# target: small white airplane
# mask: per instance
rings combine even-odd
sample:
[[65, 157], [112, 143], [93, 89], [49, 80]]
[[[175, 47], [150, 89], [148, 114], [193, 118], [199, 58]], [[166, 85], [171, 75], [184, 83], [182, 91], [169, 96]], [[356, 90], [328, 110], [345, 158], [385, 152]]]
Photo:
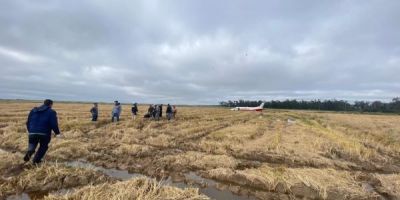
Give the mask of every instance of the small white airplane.
[[260, 112], [262, 111], [264, 106], [264, 102], [262, 103], [260, 104], [262, 105], [255, 107], [236, 107], [229, 110], [236, 111], [260, 111]]

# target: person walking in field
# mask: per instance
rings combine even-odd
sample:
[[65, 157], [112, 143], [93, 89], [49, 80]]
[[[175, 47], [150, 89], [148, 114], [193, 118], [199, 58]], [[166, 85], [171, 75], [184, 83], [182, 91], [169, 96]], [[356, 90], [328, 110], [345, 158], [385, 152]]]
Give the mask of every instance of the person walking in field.
[[152, 118], [153, 114], [154, 107], [152, 106], [154, 105], [149, 105], [148, 111], [147, 114], [145, 114], [144, 118]]
[[169, 119], [170, 121], [173, 116], [173, 112], [172, 107], [169, 103], [167, 106], [166, 113], [168, 121]]
[[52, 109], [53, 101], [47, 98], [42, 106], [33, 108], [30, 112], [26, 124], [27, 130], [29, 134], [28, 138], [28, 149], [23, 159], [27, 163], [35, 152], [38, 145], [40, 145], [32, 161], [35, 165], [41, 163], [42, 159], [45, 155], [48, 149], [48, 144], [50, 143], [52, 130], [57, 137], [61, 136], [60, 135], [60, 131], [58, 125], [57, 113]]
[[160, 106], [160, 112], [159, 110], [160, 116], [160, 118], [162, 118], [163, 108], [163, 104], [158, 105]]
[[156, 111], [157, 106], [155, 103], [153, 106], [152, 114], [152, 118], [155, 119], [156, 117], [157, 109]]
[[96, 103], [92, 104], [94, 105], [91, 109], [90, 111], [92, 115], [92, 121], [97, 121], [98, 115], [98, 104]]
[[117, 121], [119, 121], [121, 112], [122, 110], [120, 103], [117, 101], [113, 102], [115, 103], [113, 108], [112, 111], [112, 120], [110, 121], [114, 122], [115, 117]]
[[132, 119], [135, 120], [137, 115], [138, 111], [137, 103], [134, 103], [131, 109], [132, 115]]
[[155, 112], [154, 111], [155, 115], [154, 117], [156, 121], [159, 121], [160, 117], [160, 105], [155, 105], [155, 110], [154, 108]]
[[173, 107], [173, 118], [175, 119], [177, 113], [177, 109], [175, 105]]

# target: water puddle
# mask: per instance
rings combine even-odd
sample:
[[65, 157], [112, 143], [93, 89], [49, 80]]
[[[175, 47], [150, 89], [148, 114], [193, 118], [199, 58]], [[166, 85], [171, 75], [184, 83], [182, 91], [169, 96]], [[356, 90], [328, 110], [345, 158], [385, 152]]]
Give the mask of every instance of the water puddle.
[[371, 184], [364, 182], [363, 184], [362, 182], [362, 187], [364, 190], [365, 191], [369, 193], [371, 193], [375, 191], [375, 189]]
[[12, 195], [7, 197], [6, 200], [31, 200], [30, 196], [26, 193], [22, 193], [20, 194]]
[[[245, 195], [240, 195], [232, 193], [229, 189], [229, 185], [223, 185], [212, 180], [204, 178], [198, 175], [193, 172], [190, 172], [183, 175], [184, 176], [175, 174], [170, 176], [165, 180], [163, 180], [161, 184], [173, 186], [183, 189], [184, 188], [198, 188], [201, 193], [213, 199], [229, 200], [233, 199], [238, 200], [252, 200], [256, 198]], [[136, 177], [149, 177], [139, 173], [130, 173], [125, 170], [111, 169], [107, 169], [102, 167], [98, 167], [90, 163], [83, 161], [74, 161], [65, 164], [68, 166], [75, 167], [88, 168], [100, 171], [112, 177], [122, 180], [127, 180]]]
[[42, 193], [38, 192], [40, 193], [23, 193], [12, 195], [7, 197], [6, 200], [30, 200], [43, 199], [43, 197], [48, 193]]
[[[200, 176], [193, 172], [182, 174], [173, 174], [166, 179], [160, 182], [164, 185], [174, 186], [182, 189], [187, 188], [198, 188], [199, 192], [207, 196], [212, 199], [225, 200], [255, 200], [255, 198], [247, 195], [242, 195], [233, 193], [231, 187], [236, 187], [235, 191], [238, 193], [242, 193], [237, 186], [231, 186], [222, 184], [210, 179], [204, 178]], [[99, 171], [111, 177], [116, 178], [120, 180], [127, 180], [136, 177], [149, 177], [139, 173], [130, 173], [126, 170], [108, 169], [101, 167], [96, 166], [90, 163], [83, 161], [74, 161], [72, 162], [63, 163], [67, 166], [74, 167], [91, 169]], [[7, 197], [7, 200], [29, 200], [40, 199], [49, 193], [41, 194], [43, 193], [22, 193]], [[52, 194], [63, 194], [74, 191], [73, 187], [72, 189], [62, 189], [57, 191], [49, 192]]]
[[102, 167], [99, 167], [87, 162], [83, 161], [72, 161], [74, 162], [70, 162], [64, 163], [68, 166], [82, 168], [94, 169], [93, 170], [99, 171], [111, 177], [116, 178], [120, 180], [127, 180], [136, 177], [145, 177], [145, 176], [139, 173], [130, 173], [126, 170], [111, 169], [107, 169]]
[[247, 195], [241, 195], [233, 193], [229, 188], [231, 186], [222, 184], [210, 179], [204, 178], [200, 176], [193, 172], [189, 172], [189, 173], [184, 174], [184, 180], [186, 181], [176, 181], [172, 178], [170, 177], [166, 180], [166, 184], [174, 186], [180, 188], [186, 188], [191, 187], [198, 188], [200, 192], [201, 193], [213, 199], [229, 200], [233, 199], [238, 200], [255, 200], [255, 198]]

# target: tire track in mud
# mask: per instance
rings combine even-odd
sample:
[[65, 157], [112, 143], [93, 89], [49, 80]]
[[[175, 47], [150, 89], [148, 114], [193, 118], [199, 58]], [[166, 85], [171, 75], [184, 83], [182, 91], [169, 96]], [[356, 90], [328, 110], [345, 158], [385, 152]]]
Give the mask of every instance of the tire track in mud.
[[[195, 152], [202, 153], [206, 155], [217, 156], [229, 156], [238, 160], [239, 167], [242, 163], [245, 166], [249, 164], [254, 167], [262, 164], [263, 163], [270, 164], [274, 166], [284, 166], [290, 168], [302, 168], [306, 167], [318, 169], [324, 169], [331, 168], [337, 170], [353, 172], [364, 172], [380, 174], [390, 174], [399, 173], [396, 171], [388, 171], [370, 168], [364, 168], [361, 166], [355, 165], [351, 165], [343, 166], [336, 163], [331, 164], [318, 162], [318, 164], [312, 160], [304, 160], [293, 157], [289, 158], [284, 155], [280, 155], [275, 153], [269, 152], [246, 152], [244, 153], [231, 150], [226, 153], [215, 153], [198, 148], [193, 144], [180, 145], [166, 146], [151, 144], [141, 143], [137, 143], [133, 142], [128, 144], [131, 144], [149, 146], [156, 149], [152, 153], [136, 155], [131, 155], [137, 158], [153, 157], [158, 158], [163, 157], [169, 155], [177, 155], [181, 154], [185, 152]], [[114, 154], [110, 157], [117, 157], [119, 156]]]
[[288, 184], [284, 182], [280, 181], [276, 183], [272, 183], [258, 178], [249, 178], [239, 172], [232, 171], [221, 175], [209, 174], [205, 174], [205, 177], [212, 178], [225, 183], [230, 184], [238, 185], [239, 187], [248, 188], [256, 192], [261, 191], [267, 194], [259, 195], [262, 199], [315, 199], [313, 200], [322, 199], [330, 200], [347, 199], [380, 199], [397, 200], [397, 197], [384, 189], [382, 191], [378, 191], [375, 187], [368, 184], [372, 189], [371, 191], [367, 191], [364, 195], [360, 196], [360, 195], [344, 189], [338, 190], [335, 188], [326, 188], [325, 192], [320, 190], [320, 189], [313, 187], [308, 183], [304, 182], [299, 182], [292, 184]]
[[[69, 167], [63, 163], [53, 162], [45, 162], [38, 166], [28, 163], [21, 163], [10, 166], [12, 171], [5, 172], [0, 178], [0, 185], [9, 189], [7, 189], [0, 192], [0, 199], [20, 199], [24, 196], [24, 199], [42, 199], [48, 194], [60, 191], [83, 187], [87, 185], [96, 185], [104, 183], [114, 183], [116, 179], [103, 173], [95, 171], [85, 171], [88, 173], [83, 175], [74, 174], [75, 170], [67, 174], [62, 173], [57, 175], [53, 172], [45, 175], [41, 172], [38, 174], [34, 175], [35, 170], [45, 167], [45, 170], [63, 167]], [[33, 180], [26, 181], [27, 177], [28, 178]], [[18, 169], [18, 171], [12, 170], [13, 169]]]
[[[226, 199], [249, 200], [256, 200], [248, 194], [244, 194], [237, 190], [231, 189], [231, 185], [224, 185], [221, 187], [224, 183], [215, 181], [211, 179], [208, 179], [198, 175], [191, 171], [189, 172], [174, 174], [169, 174], [168, 176], [157, 179], [161, 185], [168, 186], [174, 186], [182, 189], [187, 188], [198, 188], [199, 192], [213, 199], [220, 199], [218, 198]], [[117, 169], [107, 169], [100, 167], [98, 167], [89, 162], [78, 162], [74, 163], [75, 161], [70, 164], [73, 166], [93, 168], [113, 177], [116, 175], [120, 176], [114, 178], [122, 179], [122, 181], [125, 181], [135, 177], [156, 178], [158, 177], [152, 177], [145, 174], [139, 173], [131, 173], [126, 171], [122, 171]], [[123, 177], [120, 177], [122, 173]]]
[[[265, 153], [261, 154], [256, 152], [249, 152], [245, 154], [240, 154], [233, 152], [227, 154], [215, 153], [210, 154], [210, 152], [197, 149], [190, 146], [180, 147], [167, 147], [163, 146], [146, 144], [138, 143], [129, 143], [132, 144], [149, 146], [156, 149], [150, 153], [147, 153], [135, 155], [133, 154], [129, 156], [134, 158], [131, 161], [138, 159], [143, 159], [152, 157], [153, 161], [168, 155], [178, 155], [190, 151], [194, 152], [203, 153], [206, 155], [220, 156], [224, 155], [226, 156], [230, 156], [238, 160], [238, 166], [235, 168], [241, 168], [258, 167], [263, 163], [272, 164], [272, 166], [283, 166], [291, 168], [301, 168], [308, 167], [317, 169], [328, 168], [333, 168], [337, 170], [347, 171], [354, 172], [364, 172], [382, 174], [392, 174], [390, 173], [382, 173], [381, 171], [365, 170], [358, 168], [347, 169], [342, 167], [337, 166], [323, 165], [303, 161], [294, 159], [288, 159], [284, 156], [270, 153]], [[105, 167], [114, 166], [119, 168], [120, 165], [123, 165], [123, 162], [118, 162], [125, 159], [117, 159], [120, 157], [118, 154], [114, 154], [110, 151], [106, 152], [102, 151], [104, 152], [98, 153], [102, 155], [100, 157], [96, 157], [96, 162], [101, 163]], [[18, 152], [22, 154], [24, 152], [13, 150], [7, 149], [8, 152], [13, 153]], [[107, 165], [111, 163], [109, 162], [115, 163], [112, 165]], [[152, 161], [148, 164], [154, 164]], [[90, 152], [96, 153], [96, 151], [92, 151]], [[192, 168], [193, 171], [196, 168]]]
[[[240, 190], [250, 189], [254, 192], [255, 191], [258, 193], [266, 193], [263, 195], [267, 195], [268, 197], [269, 198], [274, 196], [277, 197], [282, 197], [280, 193], [276, 193], [272, 191], [268, 191], [262, 188], [253, 188], [246, 185], [241, 185], [234, 181], [233, 180], [232, 184], [240, 187]], [[381, 195], [385, 196], [385, 199], [393, 199], [390, 193], [387, 193], [384, 189], [383, 191], [381, 187], [379, 191], [379, 189], [376, 190], [377, 194], [380, 190]], [[226, 180], [218, 180], [212, 179], [219, 183], [230, 182]], [[169, 152], [167, 153], [169, 154], [173, 153], [171, 154], [180, 153], [184, 151], [177, 151], [179, 150], [178, 148], [176, 152]], [[160, 155], [159, 152], [155, 153], [161, 156], [161, 157], [163, 156], [162, 154], [167, 152], [163, 151], [160, 152], [164, 152]], [[233, 187], [229, 190], [238, 190]], [[289, 194], [283, 193], [284, 195], [288, 195]], [[157, 146], [152, 145], [155, 147]], [[224, 155], [226, 154], [221, 154]], [[281, 198], [276, 198], [279, 199]], [[162, 146], [161, 148], [163, 148]], [[158, 155], [157, 157], [159, 157]], [[155, 159], [157, 159], [156, 157]], [[375, 189], [375, 186], [374, 187]], [[267, 194], [268, 193], [270, 194]]]
[[[200, 192], [212, 198], [217, 199], [221, 198], [224, 199], [252, 200], [259, 199], [264, 199], [268, 197], [268, 199], [289, 199], [290, 195], [285, 194], [278, 191], [268, 191], [263, 188], [252, 187], [247, 185], [242, 185], [235, 182], [208, 178], [204, 171], [191, 171], [187, 172], [175, 172], [166, 176], [160, 177], [155, 177], [142, 173], [133, 173], [133, 177], [140, 176], [151, 178], [156, 178], [161, 179], [162, 184], [170, 185], [181, 188], [185, 188], [192, 187], [199, 188]], [[174, 180], [174, 173], [179, 174], [184, 177], [183, 179], [179, 178]], [[107, 171], [107, 169], [100, 167], [100, 171]], [[94, 166], [97, 168], [95, 165], [89, 162], [88, 165], [91, 168], [90, 166]], [[85, 163], [82, 165], [87, 165]], [[125, 174], [127, 173], [123, 172]]]
[[398, 200], [398, 196], [397, 198], [395, 194], [393, 194], [382, 186], [382, 184], [380, 180], [372, 175], [365, 173], [361, 173], [355, 175], [355, 178], [363, 187], [364, 188], [370, 192], [374, 192], [378, 194], [382, 199], [387, 200]]
[[[227, 199], [250, 200], [256, 200], [248, 192], [244, 193], [231, 185], [225, 185], [221, 182], [217, 182], [211, 179], [204, 178], [193, 172], [187, 172], [179, 175], [184, 177], [184, 179], [173, 179], [171, 175], [169, 175], [158, 180], [162, 185], [173, 186], [183, 189], [184, 188], [199, 188], [200, 193], [204, 194], [214, 199], [218, 199], [220, 198]], [[57, 163], [47, 162], [47, 164], [60, 164], [68, 167], [77, 168], [85, 168], [96, 171], [101, 174], [106, 175], [110, 178], [106, 182], [111, 184], [120, 181], [125, 181], [135, 177], [154, 178], [158, 177], [152, 177], [144, 174], [136, 173], [130, 173], [130, 172], [117, 169], [108, 169], [96, 166], [96, 165], [86, 161], [72, 161], [68, 162]], [[27, 190], [23, 189], [19, 191], [20, 195], [13, 195], [14, 193], [3, 194], [9, 197], [18, 198], [25, 197], [29, 199], [29, 197], [40, 199], [50, 194], [56, 195], [57, 194], [64, 194], [76, 190], [85, 186], [85, 184], [71, 185], [71, 180], [67, 180], [69, 176], [62, 176], [57, 179], [60, 187], [43, 190]]]
[[[345, 171], [356, 171], [381, 174], [389, 174], [398, 173], [397, 170], [388, 171], [388, 170], [377, 169], [372, 167], [366, 168], [359, 165], [348, 165], [344, 167], [335, 163], [333, 166], [325, 163], [316, 163], [311, 160], [305, 160], [294, 158], [288, 158], [284, 155], [281, 155], [270, 152], [242, 152], [229, 149], [226, 154], [207, 151], [200, 148], [197, 143], [189, 142], [187, 138], [183, 138], [177, 142], [173, 142], [171, 146], [167, 146], [144, 143], [136, 142], [131, 142], [127, 144], [132, 144], [148, 146], [156, 149], [150, 153], [146, 152], [137, 154], [132, 154], [130, 155], [136, 158], [145, 158], [155, 156], [159, 158], [168, 155], [177, 155], [189, 151], [203, 153], [207, 155], [224, 155], [232, 157], [238, 160], [239, 162], [266, 163], [276, 165], [281, 165], [292, 168], [310, 167], [311, 168], [332, 168]], [[197, 135], [188, 139], [191, 141], [196, 141], [215, 131], [228, 127], [229, 125], [225, 124], [206, 131], [200, 135]], [[97, 152], [102, 154], [105, 158], [107, 154], [111, 157], [116, 158], [120, 157], [116, 154], [109, 154], [112, 152], [104, 152], [103, 149], [88, 149], [92, 152]], [[7, 146], [8, 147], [0, 147], [9, 152], [16, 153], [14, 152], [25, 153], [18, 149]]]

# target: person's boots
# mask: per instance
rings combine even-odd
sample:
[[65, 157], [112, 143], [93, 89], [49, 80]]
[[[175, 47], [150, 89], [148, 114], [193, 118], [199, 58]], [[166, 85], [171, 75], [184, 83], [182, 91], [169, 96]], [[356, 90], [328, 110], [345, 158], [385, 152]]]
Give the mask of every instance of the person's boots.
[[25, 158], [23, 158], [25, 162], [28, 162], [33, 154], [34, 154], [34, 151], [27, 151], [27, 152], [24, 157]]
[[40, 164], [42, 161], [41, 157], [40, 159], [38, 154], [37, 152], [32, 160], [32, 163], [35, 165], [40, 165]]
[[33, 163], [34, 165], [38, 166], [43, 162], [40, 160], [35, 160], [34, 158]]

